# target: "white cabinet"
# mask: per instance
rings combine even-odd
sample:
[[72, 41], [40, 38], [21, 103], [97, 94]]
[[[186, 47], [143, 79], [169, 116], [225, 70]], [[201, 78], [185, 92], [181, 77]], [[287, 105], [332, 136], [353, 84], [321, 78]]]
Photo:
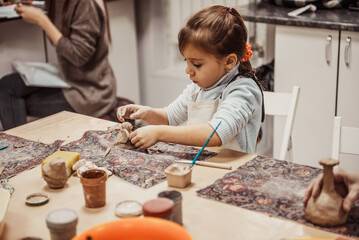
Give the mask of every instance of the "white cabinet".
[[[354, 127], [359, 127], [359, 52], [359, 32], [353, 32], [341, 31], [340, 52], [339, 59], [338, 88], [337, 111], [337, 116], [341, 116], [343, 126]], [[359, 172], [359, 156], [357, 156], [346, 154], [340, 154], [340, 166], [346, 169]]]
[[[276, 26], [275, 45], [275, 64], [274, 79], [275, 91], [284, 92], [290, 92], [293, 85], [300, 86], [300, 91], [299, 98], [295, 120], [293, 127], [292, 138], [293, 145], [292, 160], [297, 163], [314, 166], [319, 166], [318, 161], [323, 158], [330, 157], [331, 152], [333, 121], [335, 115], [338, 62], [339, 31], [322, 29], [308, 28], [288, 26]], [[278, 154], [280, 145], [281, 133], [278, 129], [283, 129], [284, 119], [275, 118], [274, 123], [274, 158]]]

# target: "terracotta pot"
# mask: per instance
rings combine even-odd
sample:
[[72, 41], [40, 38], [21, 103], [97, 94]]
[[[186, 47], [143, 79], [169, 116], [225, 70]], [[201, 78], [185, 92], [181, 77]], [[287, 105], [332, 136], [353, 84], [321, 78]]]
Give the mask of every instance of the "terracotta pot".
[[82, 183], [86, 207], [91, 208], [96, 208], [104, 206], [106, 203], [106, 182], [108, 177], [106, 172], [104, 170], [96, 169], [93, 169], [83, 172], [80, 178]]

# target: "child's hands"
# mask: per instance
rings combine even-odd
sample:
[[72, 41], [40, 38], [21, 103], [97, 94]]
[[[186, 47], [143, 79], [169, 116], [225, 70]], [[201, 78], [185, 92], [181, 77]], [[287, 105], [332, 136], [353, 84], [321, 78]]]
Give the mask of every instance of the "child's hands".
[[130, 134], [130, 139], [132, 144], [139, 148], [144, 149], [148, 148], [158, 142], [158, 126], [148, 125], [150, 126], [147, 126], [139, 128]]
[[151, 108], [146, 106], [137, 105], [131, 104], [117, 108], [117, 117], [120, 122], [124, 122], [126, 118], [127, 119], [138, 119], [142, 120], [146, 122], [146, 118], [147, 114]]

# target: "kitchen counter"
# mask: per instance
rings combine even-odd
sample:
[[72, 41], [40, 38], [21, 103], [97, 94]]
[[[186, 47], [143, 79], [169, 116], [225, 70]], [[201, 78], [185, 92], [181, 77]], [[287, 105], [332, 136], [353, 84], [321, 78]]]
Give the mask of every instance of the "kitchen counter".
[[291, 17], [286, 14], [291, 11], [295, 10], [297, 8], [293, 8], [278, 6], [268, 2], [262, 2], [239, 6], [238, 9], [244, 20], [252, 22], [268, 23], [271, 24], [317, 28], [352, 31], [359, 32], [359, 11], [350, 10], [346, 8], [330, 9], [319, 9], [315, 12], [308, 11], [299, 15], [298, 17]]

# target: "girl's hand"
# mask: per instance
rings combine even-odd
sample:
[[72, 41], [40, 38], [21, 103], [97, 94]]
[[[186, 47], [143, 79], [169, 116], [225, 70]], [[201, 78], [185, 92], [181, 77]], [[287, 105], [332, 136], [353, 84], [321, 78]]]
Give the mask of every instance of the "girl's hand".
[[144, 127], [139, 128], [130, 134], [130, 139], [132, 144], [133, 144], [137, 147], [142, 149], [146, 149], [158, 142], [159, 138], [158, 135], [158, 126], [149, 125]]
[[32, 24], [36, 24], [39, 25], [42, 20], [44, 16], [46, 16], [43, 12], [43, 11], [38, 8], [31, 6], [25, 6], [21, 4], [20, 4], [13, 9], [21, 16], [24, 21]]
[[148, 113], [151, 109], [150, 107], [138, 105], [130, 104], [118, 108], [117, 111], [117, 117], [120, 122], [124, 122], [126, 118], [127, 119], [138, 119], [142, 120], [146, 122], [146, 117]]

